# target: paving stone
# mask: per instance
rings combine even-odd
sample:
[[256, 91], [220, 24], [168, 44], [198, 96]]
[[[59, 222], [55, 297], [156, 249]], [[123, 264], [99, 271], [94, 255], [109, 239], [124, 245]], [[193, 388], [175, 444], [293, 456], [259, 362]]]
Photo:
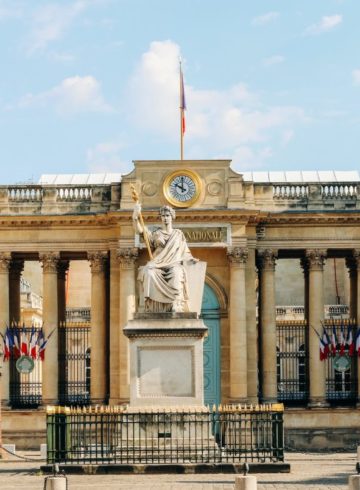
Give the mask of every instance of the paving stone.
[[[257, 474], [258, 490], [348, 490], [348, 476], [355, 473], [356, 453], [288, 453], [285, 460], [291, 464], [291, 474]], [[227, 474], [161, 475], [72, 475], [68, 476], [69, 490], [188, 490], [234, 490], [235, 475]], [[34, 462], [0, 461], [0, 490], [42, 490], [44, 486], [44, 476], [39, 474], [40, 463]]]

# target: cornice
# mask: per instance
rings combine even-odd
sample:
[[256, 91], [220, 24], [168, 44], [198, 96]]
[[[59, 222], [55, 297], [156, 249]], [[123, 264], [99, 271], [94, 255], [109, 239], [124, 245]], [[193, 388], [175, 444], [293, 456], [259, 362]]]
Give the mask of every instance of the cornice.
[[[121, 210], [97, 214], [75, 215], [21, 215], [8, 215], [0, 216], [0, 227], [43, 228], [55, 227], [78, 228], [79, 226], [86, 227], [110, 227], [119, 225], [132, 223], [132, 210]], [[177, 210], [177, 220], [185, 223], [190, 222], [202, 223], [203, 222], [217, 222], [221, 221], [234, 222], [246, 224], [256, 224], [264, 217], [263, 213], [256, 210], [222, 209], [191, 209], [187, 210]], [[159, 221], [158, 209], [154, 210], [143, 210], [143, 218], [146, 223], [155, 223]]]
[[[192, 209], [177, 210], [177, 221], [184, 223], [207, 223], [223, 221], [248, 225], [278, 226], [312, 224], [320, 225], [337, 224], [351, 225], [360, 223], [360, 210], [325, 212], [321, 210], [308, 212], [274, 212], [255, 209]], [[111, 211], [102, 213], [78, 215], [74, 214], [60, 215], [0, 215], [0, 227], [5, 228], [9, 227], [14, 228], [20, 227], [23, 229], [36, 227], [44, 229], [52, 227], [61, 228], [96, 227], [110, 228], [124, 224], [128, 225], [132, 223], [132, 209], [127, 210]], [[143, 210], [143, 218], [146, 223], [155, 223], [159, 221], [158, 209]]]
[[280, 214], [276, 213], [268, 213], [268, 215], [260, 220], [261, 224], [266, 226], [273, 225], [279, 226], [292, 224], [295, 225], [299, 224], [314, 225], [314, 224], [326, 226], [330, 224], [342, 224], [346, 225], [351, 224], [360, 224], [360, 211], [353, 211], [347, 212], [341, 211], [337, 212], [325, 213], [323, 211], [307, 213], [284, 213]]

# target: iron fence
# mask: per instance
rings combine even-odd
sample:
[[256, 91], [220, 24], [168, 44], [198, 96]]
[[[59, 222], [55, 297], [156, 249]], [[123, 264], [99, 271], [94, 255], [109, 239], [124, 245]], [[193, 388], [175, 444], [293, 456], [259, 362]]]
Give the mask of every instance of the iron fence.
[[356, 339], [356, 327], [353, 321], [348, 319], [343, 319], [339, 320], [329, 320], [324, 323], [328, 333], [331, 337], [334, 329], [337, 340], [337, 354], [328, 357], [326, 361], [326, 397], [328, 401], [334, 404], [338, 403], [345, 404], [352, 404], [356, 402], [357, 396], [357, 356], [351, 356], [349, 352], [349, 345], [345, 342], [344, 352], [340, 355], [341, 347], [341, 333], [346, 340], [349, 325], [352, 332], [353, 339]]
[[87, 322], [77, 322], [64, 322], [59, 325], [59, 401], [60, 405], [75, 405], [80, 406], [90, 404], [90, 324]]
[[[12, 348], [9, 361], [10, 380], [9, 385], [9, 405], [13, 408], [37, 408], [42, 402], [42, 364], [40, 360], [34, 358], [34, 367], [32, 371], [28, 373], [21, 373], [16, 369], [16, 364], [20, 356], [20, 345], [17, 350]], [[19, 344], [22, 334], [27, 340], [32, 332], [32, 327], [20, 326], [13, 326], [9, 327], [11, 338], [16, 339]], [[40, 329], [38, 328], [34, 328], [36, 335]]]
[[307, 331], [306, 321], [285, 321], [283, 322], [278, 322], [276, 327], [277, 337], [277, 382], [278, 400], [288, 404], [293, 404], [306, 403], [309, 397], [308, 364]]
[[49, 407], [47, 417], [47, 463], [79, 464], [156, 464], [195, 463], [240, 463], [246, 461], [269, 462], [284, 461], [283, 440], [283, 404], [254, 406], [230, 406], [211, 409], [176, 409], [129, 411], [121, 407], [85, 407], [81, 408], [59, 407]]

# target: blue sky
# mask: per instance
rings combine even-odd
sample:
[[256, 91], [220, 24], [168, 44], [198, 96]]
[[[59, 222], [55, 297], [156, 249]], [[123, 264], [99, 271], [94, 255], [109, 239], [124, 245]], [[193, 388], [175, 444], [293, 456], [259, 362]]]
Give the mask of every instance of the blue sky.
[[50, 2], [39, 0], [0, 0], [0, 53], [1, 65], [0, 88], [0, 183], [36, 181], [44, 173], [129, 172], [134, 159], [179, 159], [179, 130], [178, 57], [182, 56], [187, 106], [185, 144], [185, 159], [231, 158], [234, 170], [353, 170], [359, 168], [360, 94], [360, 2], [356, 0], [155, 0], [66, 0]]

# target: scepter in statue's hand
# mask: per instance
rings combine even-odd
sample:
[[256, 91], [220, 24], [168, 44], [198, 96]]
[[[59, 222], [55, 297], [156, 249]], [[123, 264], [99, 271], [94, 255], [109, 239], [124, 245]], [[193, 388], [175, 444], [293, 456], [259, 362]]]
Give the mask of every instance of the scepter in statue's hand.
[[149, 240], [141, 211], [141, 205], [139, 200], [139, 196], [135, 188], [131, 183], [130, 186], [132, 194], [132, 199], [134, 200], [135, 204], [133, 216], [133, 218], [135, 222], [139, 219], [141, 225], [142, 231], [150, 259], [152, 260], [153, 258], [152, 252], [150, 246]]

